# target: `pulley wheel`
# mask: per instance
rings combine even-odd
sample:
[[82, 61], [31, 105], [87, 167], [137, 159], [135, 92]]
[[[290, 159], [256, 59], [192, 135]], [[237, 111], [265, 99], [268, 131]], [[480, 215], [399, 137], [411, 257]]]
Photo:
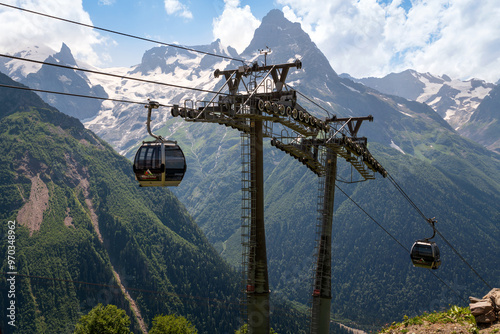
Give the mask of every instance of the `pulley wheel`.
[[269, 101], [265, 101], [265, 108], [267, 112], [271, 112], [270, 111], [272, 107], [271, 106], [271, 102]]
[[272, 105], [273, 107], [273, 111], [272, 109], [273, 114], [278, 114], [279, 110], [279, 107], [280, 105], [276, 103], [273, 103]]
[[286, 115], [285, 114], [285, 106], [283, 105], [279, 105], [278, 110], [279, 110], [279, 114], [282, 116]]
[[298, 120], [302, 122], [304, 119], [304, 113], [300, 110], [298, 113]]
[[262, 113], [264, 110], [265, 106], [265, 102], [261, 99], [259, 99], [258, 104], [258, 108]]
[[171, 109], [171, 115], [174, 117], [178, 117], [179, 115], [179, 111], [178, 107], [175, 107]]
[[308, 113], [305, 113], [304, 116], [304, 123], [309, 124], [311, 117]]
[[315, 127], [317, 123], [317, 119], [313, 116], [310, 116], [309, 122], [311, 126]]

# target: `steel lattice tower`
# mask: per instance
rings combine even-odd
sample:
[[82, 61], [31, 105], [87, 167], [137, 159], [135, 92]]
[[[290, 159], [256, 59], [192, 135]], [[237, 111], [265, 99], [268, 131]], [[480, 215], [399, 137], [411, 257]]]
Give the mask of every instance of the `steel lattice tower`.
[[[245, 65], [233, 70], [215, 71], [215, 78], [223, 76], [226, 80], [219, 93], [227, 86], [229, 93], [225, 95], [217, 94], [209, 101], [186, 102], [182, 105], [174, 105], [171, 115], [183, 117], [186, 121], [215, 123], [236, 129], [241, 132], [242, 182], [242, 283], [244, 295], [242, 306], [242, 316], [248, 324], [249, 333], [261, 334], [270, 332], [269, 301], [269, 286], [264, 216], [264, 199], [263, 148], [264, 138], [271, 138], [271, 145], [295, 158], [319, 177], [318, 213], [316, 257], [312, 293], [310, 333], [329, 333], [331, 300], [332, 224], [335, 182], [337, 169], [337, 156], [342, 157], [356, 169], [364, 180], [373, 179], [377, 172], [385, 177], [387, 173], [368, 151], [366, 138], [358, 138], [357, 133], [364, 120], [372, 121], [373, 117], [330, 118], [320, 119], [312, 115], [297, 103], [297, 91], [287, 88], [285, 81], [290, 68], [301, 69], [302, 63], [298, 60], [293, 63], [259, 66], [256, 62], [251, 66]], [[245, 89], [240, 92], [239, 87], [243, 81]]]

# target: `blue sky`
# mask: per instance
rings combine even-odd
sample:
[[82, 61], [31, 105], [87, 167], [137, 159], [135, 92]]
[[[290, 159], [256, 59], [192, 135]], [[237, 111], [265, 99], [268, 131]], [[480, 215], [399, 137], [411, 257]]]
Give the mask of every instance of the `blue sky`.
[[[495, 82], [500, 78], [500, 1], [496, 0], [279, 0], [270, 1], [220, 0], [214, 1], [186, 0], [0, 0], [5, 3], [101, 27], [169, 43], [177, 43], [189, 46], [208, 44], [219, 37], [224, 45], [231, 45], [241, 52], [249, 42], [263, 17], [273, 8], [281, 9], [289, 20], [299, 23], [330, 61], [335, 71], [348, 73], [356, 77], [379, 76], [409, 68], [438, 75], [446, 74], [454, 78], [468, 79], [473, 77]], [[155, 45], [56, 21], [0, 6], [0, 49], [7, 53], [13, 53], [28, 45], [46, 44], [57, 51], [64, 41], [78, 58], [98, 67], [131, 66], [140, 62], [143, 53]]]
[[[110, 0], [106, 1], [88, 0], [83, 0], [83, 9], [89, 13], [95, 26], [112, 27], [112, 29], [168, 43], [173, 43], [191, 46], [209, 44], [217, 38], [213, 32], [213, 22], [215, 18], [221, 17], [226, 7], [224, 0], [212, 1], [190, 0], [171, 1], [172, 4], [179, 3], [185, 7], [169, 14], [166, 9], [167, 3], [163, 0], [134, 1], [126, 0]], [[120, 44], [112, 50], [107, 49], [112, 52], [114, 63], [121, 65], [130, 65], [140, 62], [144, 49], [152, 47], [146, 43], [138, 43], [132, 40], [110, 36]], [[238, 7], [242, 8], [249, 7], [253, 16], [259, 21], [272, 9], [281, 7], [270, 1], [238, 1]]]

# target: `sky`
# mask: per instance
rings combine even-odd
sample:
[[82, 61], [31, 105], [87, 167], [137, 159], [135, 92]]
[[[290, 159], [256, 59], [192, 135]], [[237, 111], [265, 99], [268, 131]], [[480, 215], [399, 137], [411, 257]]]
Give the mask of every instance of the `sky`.
[[[260, 0], [249, 1], [241, 0], [44, 0], [0, 0], [0, 4], [7, 4], [103, 28], [167, 43], [173, 43], [189, 46], [206, 45], [217, 39], [241, 52], [250, 42], [263, 17], [272, 9], [280, 9], [290, 21], [299, 23], [329, 60], [336, 73], [348, 73], [354, 77], [383, 76], [393, 72], [400, 72], [409, 68], [438, 75], [446, 74], [453, 78], [462, 79], [478, 78], [495, 83], [500, 79], [500, 0]], [[131, 66], [140, 63], [143, 53], [156, 45], [32, 14], [0, 5], [0, 53], [13, 53], [21, 50], [24, 46], [43, 45], [59, 50], [63, 42], [69, 46], [76, 58], [98, 67]]]

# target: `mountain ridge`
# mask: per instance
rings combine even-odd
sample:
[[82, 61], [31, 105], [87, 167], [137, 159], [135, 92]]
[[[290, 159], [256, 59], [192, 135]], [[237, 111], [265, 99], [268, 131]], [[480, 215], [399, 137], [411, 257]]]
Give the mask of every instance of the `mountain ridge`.
[[[341, 78], [353, 80], [386, 94], [399, 96], [428, 104], [453, 127], [458, 129], [464, 125], [494, 85], [480, 80], [463, 81], [452, 79], [445, 75], [439, 77], [428, 73], [419, 73], [413, 70], [407, 70], [400, 73], [392, 73], [383, 78], [368, 78], [356, 79], [342, 73]], [[268, 57], [270, 62], [279, 63], [292, 61], [299, 57], [308, 70], [301, 74], [295, 70], [295, 79], [290, 84], [300, 84], [301, 80], [318, 87], [327, 82], [328, 89], [323, 92], [330, 95], [349, 95], [346, 90], [355, 90], [348, 81], [341, 82], [326, 58], [301, 28], [300, 23], [293, 23], [287, 20], [280, 10], [272, 10], [263, 18], [261, 26], [255, 31], [255, 37], [241, 55], [255, 61], [266, 40], [279, 35], [285, 48], [276, 45]], [[222, 69], [228, 66], [237, 66], [236, 62], [222, 62], [208, 55], [201, 56], [184, 49], [169, 48], [164, 46], [150, 49], [146, 51], [140, 64], [129, 68], [113, 69], [115, 73], [139, 74], [161, 80], [173, 80], [204, 89], [215, 89], [218, 83], [211, 82], [212, 73], [202, 70], [214, 67]], [[21, 81], [31, 87], [40, 88], [42, 82], [49, 83], [57, 90], [67, 91], [75, 89], [85, 95], [119, 98], [124, 98], [131, 91], [139, 92], [136, 84], [124, 82], [127, 87], [117, 80], [104, 80], [94, 75], [79, 74], [62, 84], [56, 84], [51, 75], [45, 75], [46, 70], [42, 67], [37, 73], [30, 73]], [[82, 120], [86, 120], [86, 126], [98, 133], [113, 124], [115, 120], [126, 108], [108, 102], [90, 101], [93, 105], [90, 112], [78, 110], [77, 105], [68, 105], [68, 98], [45, 94], [44, 99], [62, 110], [77, 109], [72, 115]], [[151, 95], [159, 95], [175, 103], [189, 97], [194, 100], [203, 98], [206, 94], [194, 93], [184, 93], [180, 89], [175, 95], [162, 93], [155, 86], [150, 86], [150, 93], [141, 90], [137, 97], [146, 99]], [[233, 48], [222, 46], [219, 39], [210, 44], [197, 46], [187, 49], [198, 49], [205, 52], [218, 53], [231, 57], [240, 57]], [[107, 135], [106, 139], [122, 154], [126, 154], [132, 144], [140, 139], [137, 133], [130, 133], [132, 139], [125, 142]], [[46, 61], [53, 61], [55, 56], [65, 58], [64, 62], [74, 66], [75, 61], [68, 47], [63, 43], [61, 50], [53, 55], [48, 57]], [[129, 117], [127, 124], [129, 129], [135, 129], [140, 126]], [[347, 110], [336, 110], [333, 105], [333, 113], [349, 114]], [[306, 55], [297, 45], [313, 45], [305, 49]], [[182, 77], [174, 74], [186, 72], [190, 73]], [[187, 57], [188, 63], [182, 61], [177, 57]], [[320, 76], [315, 75], [311, 76], [307, 73], [321, 73]], [[11, 65], [10, 75], [15, 75]], [[84, 79], [88, 84], [83, 84], [80, 78]], [[153, 73], [157, 68], [162, 73]], [[65, 78], [62, 72], [58, 78]], [[166, 121], [167, 117], [163, 116], [161, 121]], [[66, 102], [58, 102], [61, 98]]]
[[[437, 216], [439, 228], [461, 252], [474, 259], [474, 265], [489, 281], [498, 283], [498, 268], [488, 265], [496, 260], [489, 255], [497, 253], [498, 232], [496, 211], [500, 199], [498, 182], [500, 166], [498, 155], [460, 136], [446, 121], [427, 105], [382, 93], [337, 75], [314, 44], [303, 34], [289, 34], [301, 26], [287, 22], [276, 11], [264, 23], [270, 25], [276, 23], [268, 39], [264, 38], [265, 30], [257, 30], [264, 45], [250, 44], [261, 49], [268, 45], [274, 52], [268, 56], [269, 64], [302, 58], [304, 70], [289, 72], [289, 83], [327, 108], [328, 112], [303, 99], [298, 102], [319, 117], [336, 115], [345, 117], [374, 115], [374, 123], [364, 122], [359, 135], [368, 137], [369, 150], [398, 181], [427, 216]], [[336, 318], [354, 320], [364, 325], [375, 325], [400, 317], [402, 313], [415, 314], [435, 309], [456, 301], [456, 296], [424, 272], [412, 268], [408, 256], [338, 191], [336, 197], [333, 278], [333, 314]], [[240, 168], [239, 133], [234, 130], [209, 124], [188, 124], [168, 116], [168, 110], [159, 110], [153, 117], [154, 130], [166, 138], [177, 140], [185, 152], [189, 167], [184, 181], [175, 191], [217, 250], [236, 266], [240, 258]], [[316, 178], [290, 157], [272, 148], [265, 142], [266, 216], [270, 277], [273, 294], [302, 304], [307, 302], [311, 293], [307, 287], [314, 251], [314, 232], [317, 191]], [[343, 186], [347, 194], [368, 211], [405, 245], [410, 246], [415, 239], [429, 235], [429, 228], [386, 181], [378, 179], [370, 182]], [[96, 118], [85, 123], [130, 158], [138, 142], [147, 136], [144, 130], [144, 108], [108, 103]], [[180, 62], [173, 73], [153, 73], [156, 79], [212, 89], [218, 84], [212, 76], [214, 68], [225, 69], [234, 68], [234, 62], [220, 60], [210, 67], [200, 68], [203, 56], [191, 57], [193, 66], [182, 72]], [[186, 99], [201, 100], [205, 95], [112, 81], [103, 86], [114, 97], [133, 96], [138, 99], [153, 98], [179, 104]], [[469, 270], [456, 261], [451, 250], [444, 245], [442, 274], [445, 283], [464, 293], [481, 295], [481, 284], [464, 273]], [[339, 162], [339, 179], [350, 180], [349, 165]], [[301, 46], [300, 53], [288, 53], [287, 45], [280, 44], [284, 40]], [[484, 242], [471, 248], [470, 235], [480, 239]], [[254, 61], [258, 50], [249, 50], [248, 55]], [[88, 76], [95, 83], [101, 82], [94, 76]], [[166, 65], [175, 58], [164, 58]], [[484, 248], [489, 241], [493, 250]], [[270, 20], [277, 14], [280, 20]]]
[[[465, 81], [453, 79], [445, 75], [439, 77], [428, 73], [419, 73], [413, 70], [406, 70], [399, 73], [393, 73], [381, 78], [373, 78], [375, 77], [357, 79], [345, 74], [340, 76], [363, 84], [386, 94], [395, 95], [411, 100], [428, 104], [456, 130], [462, 135], [474, 140], [481, 136], [471, 134], [470, 129], [487, 125], [483, 122], [474, 126], [475, 119], [474, 115], [480, 108], [481, 103], [486, 99], [496, 86], [495, 84], [489, 83], [482, 80], [472, 79]], [[499, 139], [497, 135], [493, 135], [492, 139], [488, 140], [485, 135], [480, 139], [480, 143], [493, 150], [499, 146], [495, 142]], [[492, 127], [490, 133], [495, 132]], [[469, 130], [464, 130], [467, 126]]]
[[458, 131], [463, 135], [476, 141], [477, 142], [482, 144], [491, 150], [500, 153], [500, 117], [498, 111], [500, 108], [500, 86], [496, 86], [484, 99], [478, 107], [475, 113], [472, 115], [470, 120]]

